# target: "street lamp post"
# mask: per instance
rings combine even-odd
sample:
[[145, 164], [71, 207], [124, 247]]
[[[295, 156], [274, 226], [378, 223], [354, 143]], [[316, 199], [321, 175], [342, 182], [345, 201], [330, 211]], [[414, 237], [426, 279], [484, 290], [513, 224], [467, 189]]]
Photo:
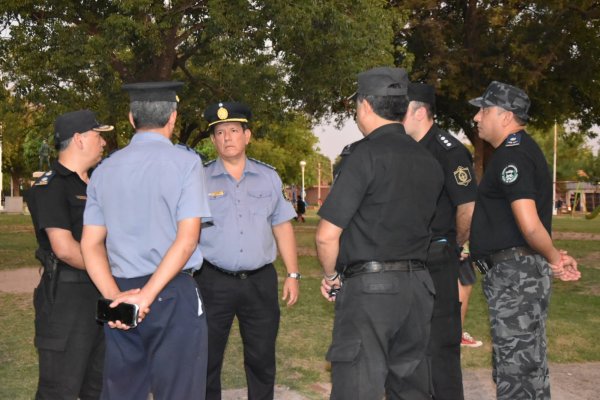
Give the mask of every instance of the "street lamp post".
[[2, 199], [3, 180], [2, 167], [2, 151], [3, 131], [3, 126], [1, 122], [0, 125], [0, 211], [4, 210], [3, 209], [3, 206], [1, 201]]
[[303, 202], [305, 199], [305, 171], [306, 161], [302, 160], [299, 164], [300, 164], [302, 177], [302, 185], [301, 198]]

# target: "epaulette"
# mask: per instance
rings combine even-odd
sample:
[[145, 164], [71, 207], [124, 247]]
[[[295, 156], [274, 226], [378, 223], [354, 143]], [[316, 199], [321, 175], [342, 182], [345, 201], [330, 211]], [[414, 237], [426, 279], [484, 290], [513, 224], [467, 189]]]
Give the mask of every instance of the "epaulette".
[[183, 143], [178, 143], [174, 146], [176, 146], [182, 149], [192, 152], [201, 158], [202, 158], [202, 156], [199, 152]]
[[34, 186], [44, 186], [48, 184], [56, 175], [56, 171], [52, 170], [46, 172], [40, 177], [35, 181]]
[[273, 170], [276, 170], [276, 168], [268, 164], [256, 159], [248, 157], [248, 159], [253, 161], [257, 163], [267, 167]]
[[511, 147], [520, 145], [521, 139], [521, 132], [517, 132], [509, 135], [506, 140], [505, 147]]
[[449, 133], [437, 133], [435, 136], [437, 140], [442, 147], [447, 150], [449, 150], [457, 146], [457, 144], [453, 139]]
[[203, 164], [204, 166], [205, 167], [206, 167], [214, 163], [214, 161], [215, 163], [217, 159], [213, 159], [213, 160], [208, 161]]
[[359, 140], [355, 142], [351, 143], [347, 145], [342, 149], [341, 156], [345, 156], [351, 154], [354, 149], [359, 145], [368, 139], [367, 138], [367, 137], [364, 138]]

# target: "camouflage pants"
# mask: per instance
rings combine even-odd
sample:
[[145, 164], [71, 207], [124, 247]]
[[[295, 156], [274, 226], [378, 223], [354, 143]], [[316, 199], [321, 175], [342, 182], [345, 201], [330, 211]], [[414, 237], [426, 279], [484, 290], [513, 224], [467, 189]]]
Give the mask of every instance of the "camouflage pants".
[[538, 255], [530, 255], [496, 264], [485, 276], [482, 287], [488, 303], [493, 345], [493, 377], [497, 387], [497, 398], [506, 400], [527, 399], [550, 399], [550, 386], [547, 361], [546, 321], [551, 287], [551, 270], [544, 258]]

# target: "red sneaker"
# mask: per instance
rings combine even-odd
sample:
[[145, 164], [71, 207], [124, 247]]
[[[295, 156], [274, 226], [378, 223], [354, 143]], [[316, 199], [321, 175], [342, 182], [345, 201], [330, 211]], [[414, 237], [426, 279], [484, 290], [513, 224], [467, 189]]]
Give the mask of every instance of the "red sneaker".
[[468, 347], [472, 347], [474, 348], [482, 346], [482, 341], [476, 340], [467, 332], [466, 331], [462, 333], [461, 346]]

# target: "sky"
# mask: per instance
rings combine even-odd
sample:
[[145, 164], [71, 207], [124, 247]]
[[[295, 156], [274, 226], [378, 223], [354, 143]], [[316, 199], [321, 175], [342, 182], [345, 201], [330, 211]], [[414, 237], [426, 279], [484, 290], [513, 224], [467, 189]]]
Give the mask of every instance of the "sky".
[[363, 135], [359, 130], [354, 120], [350, 119], [345, 122], [343, 127], [339, 131], [334, 125], [334, 123], [316, 125], [313, 129], [313, 133], [319, 138], [319, 142], [318, 146], [322, 154], [334, 161], [346, 145], [362, 139]]

